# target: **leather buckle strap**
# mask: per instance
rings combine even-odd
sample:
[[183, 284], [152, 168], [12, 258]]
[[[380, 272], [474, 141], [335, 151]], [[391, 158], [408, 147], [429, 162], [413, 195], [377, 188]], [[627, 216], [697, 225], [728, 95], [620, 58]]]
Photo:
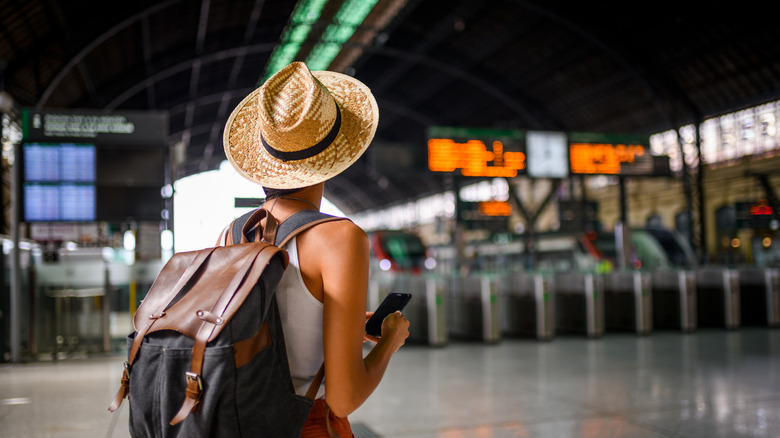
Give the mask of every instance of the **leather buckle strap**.
[[117, 393], [114, 399], [108, 408], [109, 412], [113, 412], [117, 410], [121, 405], [123, 399], [127, 397], [129, 393], [129, 365], [127, 361], [125, 361], [123, 374], [121, 379], [120, 388]]
[[173, 426], [180, 423], [191, 413], [198, 413], [200, 406], [200, 399], [203, 388], [200, 375], [192, 372], [186, 372], [185, 374], [187, 385], [184, 403], [183, 404], [179, 411], [169, 424]]
[[[192, 412], [198, 412], [201, 393], [203, 389], [200, 377], [207, 343], [217, 326], [217, 321], [211, 322], [204, 319], [196, 336], [192, 352], [192, 359], [189, 372], [187, 372], [187, 387], [185, 400], [175, 417], [171, 420], [170, 425], [180, 424]], [[275, 252], [266, 250], [272, 246], [265, 246], [252, 257], [246, 260], [229, 284], [224, 288], [209, 314], [213, 317], [223, 320], [230, 319], [223, 314], [233, 299], [242, 302], [253, 286], [253, 282], [243, 281], [247, 278], [258, 278], [257, 274], [263, 270]]]
[[153, 311], [137, 330], [135, 338], [132, 345], [128, 356], [120, 383], [120, 387], [114, 399], [107, 410], [114, 412], [120, 407], [123, 400], [128, 396], [130, 383], [129, 374], [129, 370], [141, 346], [144, 337], [156, 321], [165, 316], [165, 310], [170, 303], [179, 291], [200, 268], [211, 255], [214, 249], [208, 249], [198, 253], [190, 263], [171, 289], [172, 293], [166, 295], [157, 302], [146, 301], [146, 307], [142, 303], [142, 307], [145, 311], [147, 305]]

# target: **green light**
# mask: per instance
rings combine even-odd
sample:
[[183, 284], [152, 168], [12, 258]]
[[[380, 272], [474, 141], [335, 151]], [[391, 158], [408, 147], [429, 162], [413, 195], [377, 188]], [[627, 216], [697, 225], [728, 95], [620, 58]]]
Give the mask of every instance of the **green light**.
[[301, 0], [296, 7], [291, 17], [291, 23], [296, 24], [312, 24], [318, 20], [322, 10], [327, 1], [328, 0]]
[[300, 49], [301, 44], [305, 41], [309, 34], [313, 25], [319, 18], [327, 0], [301, 0], [296, 6], [291, 17], [289, 24], [282, 34], [281, 40], [281, 44], [277, 46], [272, 54], [266, 69], [265, 73], [258, 86], [269, 77], [285, 66], [292, 62]]
[[306, 62], [311, 70], [325, 70], [341, 50], [341, 46], [349, 40], [368, 14], [379, 0], [346, 0], [334, 17], [334, 22], [327, 27], [324, 33], [321, 41], [316, 44], [307, 58]]
[[352, 26], [343, 26], [335, 25], [331, 24], [326, 30], [323, 36], [323, 41], [331, 43], [343, 44], [348, 41], [355, 32], [356, 28]]
[[[311, 70], [325, 70], [339, 53], [343, 44], [349, 40], [379, 0], [346, 0], [334, 16], [333, 22], [326, 29], [321, 39], [314, 47], [305, 61]], [[267, 66], [264, 76], [258, 86], [269, 77], [294, 60], [300, 49], [301, 44], [307, 39], [313, 25], [319, 18], [327, 0], [300, 0], [292, 15], [288, 26], [283, 33], [280, 45], [276, 47]]]
[[334, 58], [337, 56], [341, 49], [341, 45], [336, 43], [324, 42], [319, 42], [314, 48], [307, 58], [306, 63], [312, 71], [325, 70]]
[[[283, 38], [283, 41], [287, 41], [300, 44], [304, 42], [309, 33], [311, 29], [311, 25], [305, 24], [301, 24], [290, 29], [290, 31], [285, 34]], [[284, 38], [288, 38], [286, 40]]]
[[363, 0], [347, 0], [339, 10], [334, 18], [334, 22], [344, 25], [351, 25], [356, 27], [360, 25], [379, 0], [371, 0], [367, 1]]

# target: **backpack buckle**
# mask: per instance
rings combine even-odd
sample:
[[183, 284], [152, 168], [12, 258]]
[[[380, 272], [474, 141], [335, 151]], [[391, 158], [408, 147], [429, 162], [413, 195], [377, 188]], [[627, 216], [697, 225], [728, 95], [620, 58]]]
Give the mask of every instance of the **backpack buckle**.
[[193, 381], [197, 383], [198, 387], [198, 388], [201, 392], [203, 388], [202, 386], [202, 382], [200, 376], [197, 374], [189, 371], [185, 373], [188, 383]]

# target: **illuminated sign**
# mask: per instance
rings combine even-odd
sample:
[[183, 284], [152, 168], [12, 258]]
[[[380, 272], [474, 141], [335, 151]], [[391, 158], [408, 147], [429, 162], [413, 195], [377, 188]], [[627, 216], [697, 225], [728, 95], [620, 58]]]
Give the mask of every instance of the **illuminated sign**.
[[[635, 163], [639, 157], [645, 156], [646, 150], [644, 146], [636, 144], [579, 143], [572, 143], [569, 148], [571, 172], [577, 174], [611, 174], [615, 175], [620, 174], [623, 166]], [[652, 171], [652, 161], [651, 159], [649, 171]]]
[[749, 210], [751, 215], [754, 216], [773, 215], [773, 208], [769, 204], [767, 200], [761, 198], [757, 203], [750, 206]]
[[25, 142], [70, 141], [82, 140], [103, 145], [108, 144], [155, 146], [164, 145], [168, 130], [168, 112], [148, 111], [124, 111], [120, 114], [114, 113], [107, 113], [97, 110], [52, 109], [38, 110], [26, 108], [22, 112], [22, 125]]
[[463, 176], [478, 177], [513, 177], [525, 172], [526, 164], [526, 158], [524, 144], [525, 132], [511, 129], [493, 129], [462, 127], [444, 127], [434, 126], [428, 128], [428, 169], [437, 172], [460, 172]]
[[483, 140], [469, 140], [463, 143], [458, 143], [451, 139], [432, 138], [428, 142], [428, 166], [431, 171], [444, 172], [453, 172], [459, 169], [464, 176], [485, 177], [515, 177], [519, 170], [525, 169], [525, 154], [520, 152], [505, 151], [503, 142], [497, 140], [492, 142], [490, 151]]
[[488, 201], [479, 203], [479, 213], [484, 216], [510, 216], [512, 212], [512, 208], [510, 204], [505, 201]]
[[760, 199], [753, 202], [735, 202], [736, 223], [737, 229], [776, 229], [776, 224], [773, 228], [773, 222], [776, 221], [776, 210], [767, 199]]
[[507, 231], [509, 218], [512, 213], [512, 207], [507, 201], [493, 201], [473, 202], [460, 202], [458, 208], [458, 219], [465, 225], [467, 229], [480, 230]]

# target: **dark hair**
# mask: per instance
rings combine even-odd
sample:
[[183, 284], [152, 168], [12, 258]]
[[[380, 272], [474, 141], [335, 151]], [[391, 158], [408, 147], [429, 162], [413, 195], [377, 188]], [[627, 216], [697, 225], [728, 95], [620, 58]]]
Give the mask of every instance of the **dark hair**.
[[279, 198], [283, 196], [287, 196], [297, 192], [301, 190], [301, 188], [291, 189], [279, 189], [263, 187], [265, 193], [265, 197], [266, 201], [268, 200], [275, 199]]

